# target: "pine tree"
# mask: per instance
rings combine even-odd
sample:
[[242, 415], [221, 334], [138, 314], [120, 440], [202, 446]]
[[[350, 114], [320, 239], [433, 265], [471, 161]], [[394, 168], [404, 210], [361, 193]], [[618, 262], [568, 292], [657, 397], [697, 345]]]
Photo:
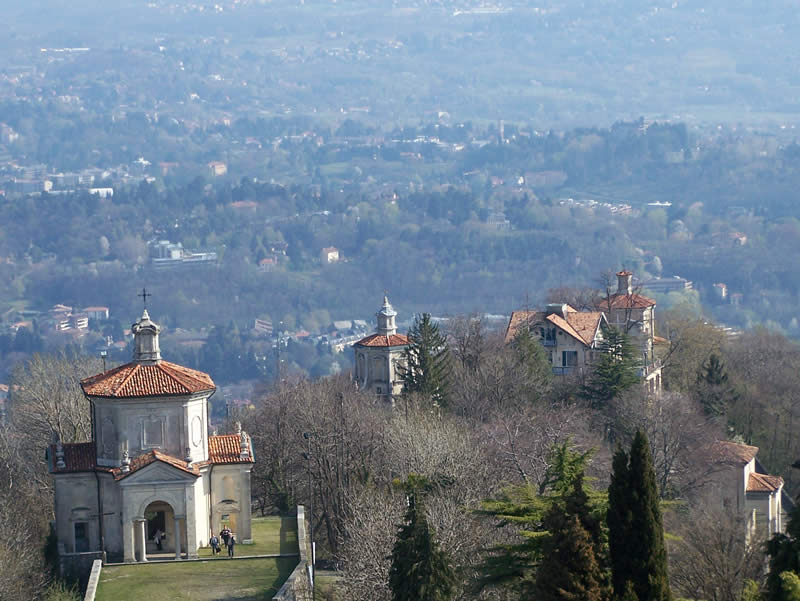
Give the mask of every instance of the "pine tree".
[[594, 408], [605, 408], [609, 402], [621, 393], [636, 384], [640, 379], [637, 373], [638, 365], [634, 347], [628, 335], [613, 326], [604, 329], [604, 338], [598, 350], [600, 355], [593, 365], [592, 372], [587, 383], [583, 386], [582, 395]]
[[796, 575], [800, 574], [800, 503], [790, 511], [786, 533], [777, 533], [767, 542], [767, 553], [769, 557], [769, 573], [767, 579], [767, 601], [789, 601], [780, 575], [789, 571]]
[[589, 509], [588, 498], [582, 487], [582, 474], [574, 481], [573, 490], [563, 504], [555, 503], [547, 513], [543, 523], [549, 534], [544, 550], [542, 561], [537, 571], [535, 586], [535, 598], [541, 601], [561, 601], [571, 600], [602, 601], [609, 598], [609, 590], [605, 571], [602, 564], [603, 554], [600, 522], [593, 517]]
[[540, 490], [528, 485], [507, 488], [499, 499], [484, 501], [481, 513], [496, 518], [501, 526], [509, 525], [518, 529], [520, 536], [519, 542], [499, 546], [491, 549], [481, 568], [479, 586], [502, 586], [512, 588], [521, 599], [537, 598], [537, 573], [548, 552], [546, 548], [550, 543], [550, 535], [545, 524], [545, 519], [554, 506], [560, 507], [562, 513], [567, 512], [578, 517], [582, 530], [588, 534], [593, 545], [594, 559], [605, 573], [608, 561], [602, 529], [602, 518], [605, 502], [605, 494], [583, 486], [583, 472], [591, 453], [580, 453], [573, 450], [566, 444], [553, 446], [549, 457], [550, 467]]
[[671, 597], [668, 580], [666, 550], [664, 542], [662, 519], [650, 447], [645, 435], [640, 430], [635, 435], [629, 455], [620, 450], [614, 456], [612, 480], [609, 490], [608, 526], [612, 580], [615, 595], [620, 598], [628, 594], [629, 582], [638, 601], [669, 601]]
[[519, 330], [513, 341], [513, 348], [519, 367], [524, 375], [523, 395], [533, 401], [544, 400], [551, 387], [553, 377], [552, 366], [538, 337], [533, 335], [528, 327], [524, 327]]
[[425, 313], [416, 318], [412, 327], [408, 333], [410, 345], [404, 352], [405, 365], [400, 369], [404, 385], [404, 393], [418, 393], [431, 399], [434, 404], [442, 408], [447, 405], [447, 390], [450, 371], [450, 357], [446, 339], [440, 332], [438, 326], [432, 322], [430, 314]]
[[712, 353], [698, 374], [696, 385], [697, 396], [707, 415], [714, 416], [724, 415], [729, 405], [736, 401], [738, 395], [729, 380], [728, 375], [720, 358], [716, 353]]
[[424, 505], [424, 497], [427, 486], [425, 479], [411, 474], [405, 484], [408, 506], [404, 524], [399, 527], [395, 544], [393, 549], [389, 580], [393, 601], [447, 601], [452, 598], [454, 592], [455, 574], [447, 556], [438, 546], [434, 533], [428, 522]]

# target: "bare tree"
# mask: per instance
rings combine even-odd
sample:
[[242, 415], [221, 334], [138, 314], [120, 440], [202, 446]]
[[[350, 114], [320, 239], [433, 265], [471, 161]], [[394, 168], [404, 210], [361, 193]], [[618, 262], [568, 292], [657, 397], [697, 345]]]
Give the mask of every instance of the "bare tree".
[[[480, 440], [472, 431], [469, 423], [461, 419], [412, 407], [407, 415], [399, 412], [394, 414], [387, 425], [385, 463], [373, 482], [354, 494], [353, 512], [347, 520], [347, 531], [351, 536], [341, 547], [340, 559], [346, 576], [344, 585], [349, 597], [379, 601], [389, 599], [388, 578], [391, 551], [396, 531], [405, 506], [405, 497], [391, 486], [392, 477], [402, 480], [412, 473], [424, 475], [433, 485], [426, 506], [429, 521], [443, 550], [449, 555], [460, 573], [467, 574], [476, 566], [480, 556], [478, 550], [488, 545], [492, 528], [489, 524], [481, 522], [471, 510], [477, 508], [481, 500], [493, 492], [496, 484]], [[457, 588], [457, 599], [472, 598], [468, 588], [469, 579], [465, 577]]]
[[588, 287], [576, 288], [578, 287], [560, 286], [547, 291], [545, 299], [547, 303], [565, 303], [579, 311], [594, 311], [601, 296], [599, 291], [593, 288]]
[[749, 580], [760, 581], [764, 574], [763, 540], [745, 541], [746, 526], [744, 517], [716, 505], [709, 499], [709, 503], [698, 503], [691, 505], [678, 516], [670, 516], [667, 521], [674, 522], [679, 536], [670, 543], [670, 583], [683, 597], [713, 601], [740, 601], [745, 586]]
[[383, 447], [384, 426], [390, 407], [377, 405], [374, 397], [357, 391], [347, 376], [314, 381], [301, 380], [282, 386], [264, 399], [252, 421], [253, 440], [256, 456], [269, 457], [276, 463], [256, 473], [257, 487], [272, 505], [300, 502], [313, 509], [314, 532], [318, 541], [335, 552], [338, 544], [348, 537], [344, 520], [349, 512], [349, 492], [370, 481], [374, 476]]
[[0, 529], [7, 544], [0, 545], [0, 599], [11, 601], [26, 601], [38, 598], [44, 591], [50, 580], [50, 575], [44, 564], [42, 553], [42, 543], [47, 532], [47, 523], [52, 517], [52, 501], [49, 495], [41, 493], [40, 471], [31, 465], [29, 453], [23, 448], [27, 441], [7, 427], [0, 427]]
[[481, 363], [488, 348], [486, 342], [487, 333], [482, 318], [476, 315], [456, 316], [448, 322], [445, 331], [451, 353], [463, 369], [467, 371], [475, 370]]
[[664, 313], [659, 321], [660, 330], [669, 341], [669, 346], [662, 356], [665, 384], [672, 391], [688, 393], [696, 383], [699, 369], [708, 359], [712, 353], [719, 352], [724, 343], [725, 336], [723, 332], [712, 324], [676, 311], [671, 310]]
[[43, 448], [55, 432], [63, 442], [83, 442], [91, 439], [91, 414], [89, 401], [85, 397], [80, 387], [80, 379], [102, 372], [100, 360], [92, 358], [62, 354], [56, 355], [35, 354], [27, 361], [17, 366], [12, 375], [13, 389], [10, 402], [10, 417], [19, 432], [23, 432]]
[[699, 404], [687, 395], [676, 393], [666, 393], [654, 396], [648, 395], [638, 386], [612, 401], [611, 409], [614, 423], [618, 429], [618, 436], [625, 440], [631, 438], [638, 429], [647, 435], [652, 450], [654, 469], [660, 496], [671, 498], [681, 497], [707, 483], [714, 470], [707, 451], [708, 441], [724, 438], [723, 428], [704, 414]]
[[590, 411], [573, 404], [563, 403], [547, 403], [535, 405], [524, 403], [519, 403], [495, 414], [494, 419], [483, 427], [487, 451], [491, 456], [495, 477], [501, 482], [524, 483], [541, 490], [545, 483], [545, 475], [550, 465], [549, 460], [551, 448], [570, 439], [572, 445], [579, 450], [600, 449], [602, 440], [598, 434], [592, 432]]

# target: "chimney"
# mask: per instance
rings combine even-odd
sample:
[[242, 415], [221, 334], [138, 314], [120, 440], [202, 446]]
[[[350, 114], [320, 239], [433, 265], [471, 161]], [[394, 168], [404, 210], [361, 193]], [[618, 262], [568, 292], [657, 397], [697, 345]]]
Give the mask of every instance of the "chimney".
[[628, 295], [632, 294], [632, 272], [624, 270], [617, 273], [618, 283], [618, 287], [617, 294], [621, 294]]
[[562, 317], [562, 318], [566, 318], [567, 312], [567, 305], [560, 303], [551, 303], [546, 305], [545, 312], [546, 315], [556, 314]]

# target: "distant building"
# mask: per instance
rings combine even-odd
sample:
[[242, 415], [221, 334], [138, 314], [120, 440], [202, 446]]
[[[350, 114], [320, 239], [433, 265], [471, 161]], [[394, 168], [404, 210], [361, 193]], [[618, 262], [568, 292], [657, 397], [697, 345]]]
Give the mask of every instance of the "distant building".
[[403, 353], [410, 344], [407, 335], [398, 334], [395, 320], [397, 314], [385, 295], [383, 305], [376, 315], [378, 324], [376, 333], [361, 339], [354, 344], [355, 360], [354, 380], [359, 389], [371, 392], [380, 397], [390, 400], [401, 393], [403, 387], [401, 371], [403, 362]]
[[608, 325], [603, 312], [581, 312], [566, 304], [554, 303], [547, 305], [544, 311], [513, 311], [506, 330], [505, 339], [506, 343], [512, 342], [522, 328], [528, 328], [533, 335], [538, 337], [549, 359], [554, 375], [585, 375], [587, 368], [594, 362], [594, 353], [603, 339], [603, 326]]
[[757, 458], [758, 447], [727, 441], [716, 441], [711, 447], [711, 456], [714, 474], [712, 478], [716, 485], [715, 493], [718, 497], [723, 511], [734, 512], [742, 517], [746, 528], [745, 538], [748, 542], [755, 537], [757, 541], [765, 541], [774, 534], [785, 531], [787, 523], [787, 514], [794, 504], [784, 489], [784, 482], [781, 477], [768, 474]]
[[213, 161], [208, 163], [208, 167], [212, 176], [217, 177], [226, 175], [228, 170], [226, 163], [219, 161]]
[[715, 296], [718, 300], [723, 301], [728, 297], [728, 289], [725, 283], [714, 283], [712, 287]]
[[671, 292], [681, 292], [693, 289], [693, 283], [687, 279], [677, 276], [673, 276], [669, 278], [665, 278], [657, 277], [640, 283], [641, 287], [651, 292], [663, 294]]
[[160, 270], [193, 265], [212, 265], [216, 263], [217, 259], [217, 252], [195, 252], [184, 249], [181, 243], [172, 243], [167, 239], [149, 243], [151, 258], [151, 262], [154, 268]]
[[340, 257], [338, 248], [333, 247], [327, 247], [322, 249], [321, 254], [321, 260], [323, 264], [329, 264], [334, 263], [339, 261]]
[[506, 231], [511, 229], [511, 223], [506, 217], [505, 213], [502, 211], [494, 211], [489, 213], [486, 221], [487, 225], [496, 229]]
[[87, 318], [100, 321], [108, 320], [110, 315], [109, 308], [102, 306], [93, 306], [87, 307], [82, 311], [89, 317]]
[[254, 319], [254, 331], [259, 334], [268, 336], [272, 335], [273, 331], [273, 325], [271, 321], [259, 319]]
[[596, 353], [603, 339], [604, 326], [612, 326], [628, 334], [639, 350], [639, 373], [648, 391], [653, 394], [661, 393], [661, 366], [652, 353], [655, 341], [654, 328], [654, 317], [655, 301], [634, 291], [632, 287], [632, 273], [628, 271], [617, 272], [618, 284], [617, 292], [598, 300], [595, 305], [595, 311], [578, 311], [567, 304], [556, 303], [547, 305], [545, 311], [514, 311], [506, 329], [505, 342], [510, 343], [521, 328], [527, 327], [538, 337], [549, 356], [555, 375], [585, 374], [596, 358]]

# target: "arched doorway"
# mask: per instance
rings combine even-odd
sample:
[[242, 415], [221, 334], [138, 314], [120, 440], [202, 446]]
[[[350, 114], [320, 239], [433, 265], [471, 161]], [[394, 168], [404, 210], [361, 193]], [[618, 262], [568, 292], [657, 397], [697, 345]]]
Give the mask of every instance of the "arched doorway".
[[146, 506], [144, 513], [147, 557], [151, 559], [169, 559], [173, 557], [178, 557], [181, 550], [186, 548], [181, 520], [175, 518], [175, 512], [169, 503], [162, 501], [154, 501]]

